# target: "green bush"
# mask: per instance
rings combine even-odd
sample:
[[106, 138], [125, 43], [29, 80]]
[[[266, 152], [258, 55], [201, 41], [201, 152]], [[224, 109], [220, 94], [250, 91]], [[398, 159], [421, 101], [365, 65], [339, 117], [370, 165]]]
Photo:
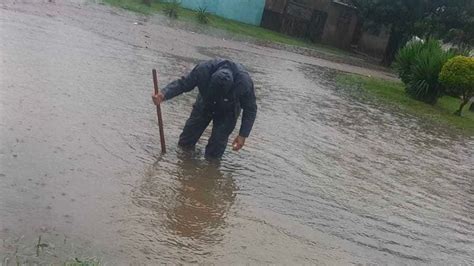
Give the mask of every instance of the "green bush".
[[413, 42], [404, 47], [399, 53], [396, 59], [396, 67], [402, 80], [405, 84], [407, 93], [413, 98], [430, 104], [435, 104], [437, 100], [443, 93], [443, 89], [438, 78], [442, 67], [446, 62], [446, 61], [455, 56], [454, 51], [444, 51], [438, 41], [432, 39], [422, 42]]
[[177, 0], [173, 0], [166, 4], [163, 10], [166, 15], [171, 18], [178, 18], [179, 14], [180, 7], [181, 3]]
[[410, 80], [411, 68], [416, 57], [424, 47], [425, 43], [421, 41], [411, 41], [403, 48], [399, 51], [396, 57], [394, 65], [399, 74], [400, 79], [406, 84], [408, 84]]
[[208, 12], [206, 7], [202, 7], [197, 10], [197, 18], [199, 23], [204, 24], [208, 24], [210, 20], [210, 13]]
[[458, 96], [462, 99], [459, 109], [454, 114], [461, 115], [463, 107], [469, 102], [470, 98], [474, 96], [474, 58], [463, 56], [457, 56], [447, 61], [443, 67], [439, 76], [439, 80], [446, 88], [450, 92]]
[[439, 42], [435, 40], [428, 40], [422, 50], [416, 56], [411, 69], [411, 76], [406, 90], [409, 95], [415, 99], [431, 104], [435, 104], [438, 98], [443, 95], [443, 88], [439, 81], [439, 74], [444, 64], [451, 58], [456, 55], [452, 52], [443, 50]]

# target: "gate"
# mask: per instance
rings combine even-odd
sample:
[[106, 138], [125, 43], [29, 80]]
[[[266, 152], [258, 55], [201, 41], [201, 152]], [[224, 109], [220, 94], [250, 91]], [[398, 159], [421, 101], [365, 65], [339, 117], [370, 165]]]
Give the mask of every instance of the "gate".
[[312, 42], [319, 42], [324, 31], [324, 29], [328, 15], [327, 13], [319, 10], [314, 10], [313, 14], [312, 15], [311, 20], [308, 27], [307, 36]]

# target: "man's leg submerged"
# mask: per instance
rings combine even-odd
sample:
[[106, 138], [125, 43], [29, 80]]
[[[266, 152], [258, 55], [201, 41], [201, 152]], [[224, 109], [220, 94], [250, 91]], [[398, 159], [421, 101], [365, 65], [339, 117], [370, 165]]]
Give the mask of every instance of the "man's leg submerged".
[[230, 135], [234, 129], [236, 124], [236, 119], [233, 117], [229, 117], [226, 119], [213, 119], [213, 127], [211, 136], [206, 147], [205, 156], [208, 158], [220, 158], [224, 153], [226, 149], [228, 141]]
[[209, 124], [211, 120], [211, 117], [201, 112], [198, 108], [194, 107], [189, 118], [188, 119], [180, 136], [178, 144], [181, 147], [186, 149], [193, 148], [201, 136], [202, 134]]

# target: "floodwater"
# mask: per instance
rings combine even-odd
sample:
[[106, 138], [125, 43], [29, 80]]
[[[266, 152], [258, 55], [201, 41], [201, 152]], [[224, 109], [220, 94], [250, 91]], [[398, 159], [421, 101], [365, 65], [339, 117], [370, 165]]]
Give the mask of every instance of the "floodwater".
[[[59, 263], [72, 258], [96, 258], [107, 264], [203, 263], [228, 264], [474, 264], [474, 216], [473, 139], [430, 124], [382, 105], [355, 89], [339, 88], [333, 81], [335, 69], [382, 76], [378, 73], [284, 52], [202, 35], [168, 26], [170, 22], [160, 17], [147, 18], [88, 2], [65, 2], [57, 0], [53, 4], [46, 1], [5, 1], [0, 4], [0, 263]], [[191, 109], [195, 93], [182, 96], [163, 105], [168, 154], [160, 155], [155, 113], [150, 97], [152, 90], [151, 68], [157, 68], [161, 86], [189, 70], [196, 62], [216, 56], [232, 58], [247, 66], [255, 81], [259, 108], [256, 124], [244, 150], [238, 153], [228, 151], [220, 164], [204, 161], [202, 152], [210, 132], [206, 132], [194, 153], [185, 153], [176, 148], [177, 138]]]

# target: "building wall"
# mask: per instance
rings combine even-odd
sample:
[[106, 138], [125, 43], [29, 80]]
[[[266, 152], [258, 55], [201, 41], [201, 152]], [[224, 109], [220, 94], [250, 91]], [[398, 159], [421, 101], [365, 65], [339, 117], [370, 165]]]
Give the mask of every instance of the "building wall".
[[292, 0], [292, 1], [306, 6], [310, 9], [316, 9], [322, 11], [327, 11], [330, 6], [331, 0]]
[[384, 28], [382, 28], [378, 34], [375, 34], [365, 31], [362, 32], [357, 45], [359, 50], [370, 55], [377, 57], [382, 57], [385, 52], [388, 42], [390, 35], [389, 31]]
[[321, 42], [342, 48], [350, 48], [358, 20], [356, 9], [350, 6], [346, 3], [351, 1], [315, 0], [266, 0], [265, 10], [261, 25], [266, 28], [282, 32], [282, 33], [301, 38], [307, 38], [315, 42]]
[[280, 30], [281, 32], [282, 20], [282, 14], [271, 10], [269, 9], [265, 9], [263, 13], [262, 20], [260, 26], [264, 28], [279, 32]]
[[265, 6], [265, 10], [268, 10], [272, 12], [273, 13], [278, 13], [282, 14], [284, 11], [287, 4], [288, 0], [266, 0]]
[[357, 17], [356, 10], [352, 8], [339, 4], [331, 3], [327, 10], [328, 16], [322, 37], [321, 38], [322, 42], [336, 46], [342, 48], [349, 48], [351, 44], [356, 26], [357, 22]]
[[200, 8], [207, 8], [207, 11], [216, 15], [229, 19], [238, 21], [249, 24], [256, 25], [260, 25], [265, 4], [265, 0], [196, 0], [181, 0], [181, 5], [186, 8], [196, 10]]
[[288, 3], [293, 4], [291, 3], [295, 3], [302, 6], [306, 6], [308, 10], [317, 9], [323, 11], [325, 11], [328, 7], [331, 0], [266, 0], [265, 3], [265, 10], [271, 11], [272, 13], [276, 13], [283, 14], [286, 10]]

